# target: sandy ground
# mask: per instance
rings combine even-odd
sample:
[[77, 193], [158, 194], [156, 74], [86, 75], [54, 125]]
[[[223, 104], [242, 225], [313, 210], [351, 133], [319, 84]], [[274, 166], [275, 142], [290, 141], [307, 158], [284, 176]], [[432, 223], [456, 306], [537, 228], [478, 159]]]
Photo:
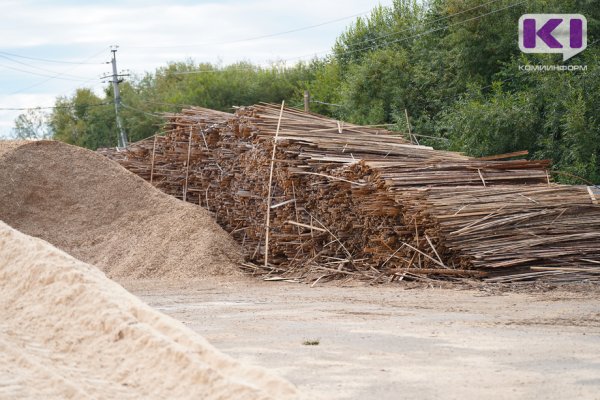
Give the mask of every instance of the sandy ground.
[[[121, 282], [128, 289], [155, 308], [175, 318], [202, 335], [221, 350], [237, 359], [270, 368], [297, 385], [305, 399], [391, 399], [408, 398], [431, 399], [541, 399], [600, 399], [600, 291], [596, 288], [582, 286], [578, 290], [528, 294], [512, 293], [491, 294], [475, 290], [386, 287], [310, 287], [300, 284], [243, 280], [229, 283], [209, 280], [170, 286], [157, 282]], [[304, 340], [320, 340], [317, 346], [303, 345]]]

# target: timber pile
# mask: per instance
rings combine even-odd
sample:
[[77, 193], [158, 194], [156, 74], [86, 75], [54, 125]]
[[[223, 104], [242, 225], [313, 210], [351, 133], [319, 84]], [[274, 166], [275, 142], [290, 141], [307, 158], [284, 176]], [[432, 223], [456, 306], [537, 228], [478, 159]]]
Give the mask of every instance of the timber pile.
[[[592, 202], [587, 189], [549, 184], [548, 161], [504, 160], [502, 156], [480, 159], [412, 144], [396, 133], [373, 127], [362, 127], [287, 108], [282, 114], [276, 147], [270, 209], [268, 264], [264, 266], [265, 252], [265, 230], [269, 173], [280, 110], [276, 105], [262, 104], [241, 108], [232, 114], [194, 107], [177, 114], [166, 114], [165, 134], [133, 144], [124, 152], [102, 151], [107, 155], [169, 194], [200, 205], [211, 211], [217, 220], [244, 248], [248, 261], [246, 268], [255, 272], [304, 279], [322, 279], [356, 277], [377, 281], [411, 278], [444, 277], [517, 277], [521, 279], [531, 276], [593, 274], [590, 269], [600, 262], [600, 237], [594, 233], [600, 226], [600, 211]], [[588, 215], [586, 224], [577, 223], [577, 212]]]
[[[489, 276], [491, 281], [502, 282], [525, 280], [544, 276], [563, 281], [569, 281], [593, 278], [600, 272], [600, 210], [594, 193], [587, 187], [547, 184], [543, 184], [525, 186], [507, 185], [486, 188], [460, 187], [449, 189], [444, 187], [430, 188], [423, 191], [409, 191], [396, 194], [396, 199], [412, 222], [418, 227], [410, 244], [423, 250], [423, 264], [427, 269], [455, 270], [471, 270], [474, 275]], [[397, 252], [399, 256], [410, 257], [414, 252], [406, 247]]]

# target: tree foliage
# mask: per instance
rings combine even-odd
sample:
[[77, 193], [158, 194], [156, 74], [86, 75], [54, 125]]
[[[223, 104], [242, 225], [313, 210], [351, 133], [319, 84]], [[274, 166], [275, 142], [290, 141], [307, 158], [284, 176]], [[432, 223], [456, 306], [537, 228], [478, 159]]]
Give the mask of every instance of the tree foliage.
[[68, 143], [93, 149], [105, 146], [109, 146], [116, 142], [116, 134], [114, 116], [111, 112], [110, 104], [106, 100], [98, 97], [91, 89], [77, 89], [72, 98], [60, 97], [56, 99], [54, 111], [51, 115], [49, 124], [54, 134], [54, 138]]

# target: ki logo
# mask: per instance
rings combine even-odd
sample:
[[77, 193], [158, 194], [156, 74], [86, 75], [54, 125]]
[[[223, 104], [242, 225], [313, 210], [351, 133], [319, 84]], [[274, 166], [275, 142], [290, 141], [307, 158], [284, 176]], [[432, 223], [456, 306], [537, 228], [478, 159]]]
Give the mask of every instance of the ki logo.
[[582, 14], [525, 14], [520, 17], [519, 22], [519, 47], [522, 52], [527, 53], [559, 53], [563, 55], [563, 62], [583, 51], [587, 46], [587, 20]]

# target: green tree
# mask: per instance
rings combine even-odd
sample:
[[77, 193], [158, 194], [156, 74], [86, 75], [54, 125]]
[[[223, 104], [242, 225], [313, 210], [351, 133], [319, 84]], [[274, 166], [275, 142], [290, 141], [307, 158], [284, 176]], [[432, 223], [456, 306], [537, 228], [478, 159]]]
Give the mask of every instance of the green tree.
[[447, 135], [451, 141], [453, 150], [462, 151], [474, 156], [481, 156], [511, 152], [516, 150], [533, 149], [537, 140], [538, 129], [540, 118], [535, 102], [527, 92], [519, 93], [512, 93], [504, 91], [501, 84], [495, 83], [492, 94], [487, 96], [483, 94], [480, 89], [473, 89], [463, 98], [455, 103], [441, 114], [439, 129], [446, 129]]
[[56, 99], [54, 112], [51, 114], [49, 124], [54, 134], [54, 138], [68, 143], [92, 149], [100, 147], [117, 146], [117, 135], [115, 123], [113, 106], [94, 94], [91, 89], [77, 89], [72, 98], [60, 97]]

